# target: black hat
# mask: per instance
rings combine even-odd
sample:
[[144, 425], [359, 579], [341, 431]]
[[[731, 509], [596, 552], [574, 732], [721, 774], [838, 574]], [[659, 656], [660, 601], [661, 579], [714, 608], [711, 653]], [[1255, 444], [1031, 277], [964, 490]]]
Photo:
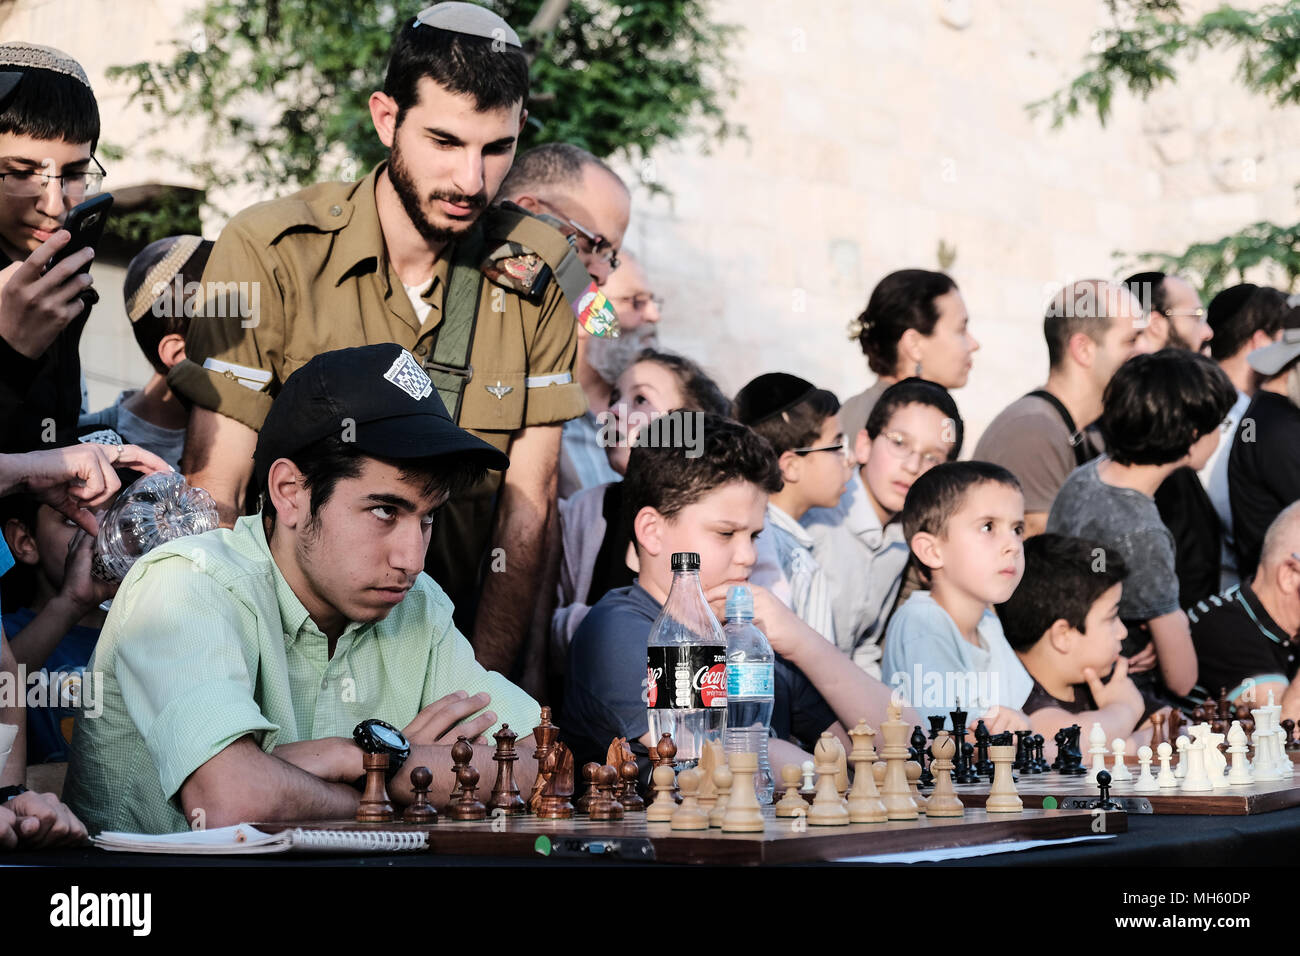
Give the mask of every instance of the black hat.
[[273, 404], [260, 430], [254, 457], [255, 488], [264, 489], [271, 464], [333, 434], [341, 437], [366, 454], [393, 460], [458, 455], [465, 463], [500, 470], [509, 467], [508, 455], [464, 430], [452, 420], [426, 372], [408, 351], [396, 344], [384, 343], [320, 353], [289, 377]]
[[736, 418], [741, 423], [752, 427], [788, 411], [807, 399], [818, 390], [812, 383], [791, 374], [776, 372], [761, 375], [747, 383], [735, 396]]

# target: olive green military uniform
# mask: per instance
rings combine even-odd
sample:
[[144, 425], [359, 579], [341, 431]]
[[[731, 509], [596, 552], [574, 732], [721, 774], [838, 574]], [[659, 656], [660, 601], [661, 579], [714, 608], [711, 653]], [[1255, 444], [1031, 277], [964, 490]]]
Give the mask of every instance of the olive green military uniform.
[[[476, 283], [477, 313], [467, 347], [462, 343], [469, 323], [461, 323], [461, 360], [446, 360], [450, 333], [439, 347], [452, 277], [468, 261], [479, 262], [479, 251], [518, 237], [518, 217], [491, 207], [482, 214], [476, 239], [448, 246], [422, 299], [432, 308], [422, 325], [386, 253], [373, 189], [383, 163], [358, 183], [320, 183], [285, 198], [258, 204], [233, 217], [216, 243], [202, 278], [207, 300], [204, 314], [193, 319], [187, 337], [187, 360], [170, 370], [168, 384], [185, 399], [257, 429], [286, 378], [320, 352], [378, 342], [394, 342], [408, 348], [427, 368], [460, 426], [505, 451], [514, 432], [531, 425], [558, 424], [586, 412], [585, 396], [572, 377], [578, 339], [573, 311], [553, 280], [533, 299], [487, 279]], [[460, 607], [473, 602], [480, 558], [488, 545], [498, 473], [477, 489], [444, 509], [436, 522], [426, 568]], [[468, 351], [468, 367], [459, 374], [437, 371], [438, 364], [462, 368]], [[535, 238], [543, 224], [531, 217], [525, 224]], [[541, 239], [564, 238], [550, 229]], [[463, 395], [454, 394], [463, 379]]]

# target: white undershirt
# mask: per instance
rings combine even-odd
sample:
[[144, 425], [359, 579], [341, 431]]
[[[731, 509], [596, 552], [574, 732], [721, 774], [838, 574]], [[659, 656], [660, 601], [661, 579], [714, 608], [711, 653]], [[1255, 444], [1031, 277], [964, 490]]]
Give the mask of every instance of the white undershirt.
[[432, 306], [422, 298], [423, 293], [428, 287], [429, 282], [426, 282], [416, 286], [410, 286], [403, 283], [403, 287], [411, 303], [418, 320], [422, 327], [432, 310]]

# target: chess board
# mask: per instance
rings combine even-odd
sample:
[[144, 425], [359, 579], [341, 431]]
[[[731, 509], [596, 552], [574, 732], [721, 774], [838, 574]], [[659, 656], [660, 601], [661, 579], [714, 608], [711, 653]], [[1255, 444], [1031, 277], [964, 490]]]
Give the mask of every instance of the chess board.
[[742, 865], [825, 862], [858, 855], [903, 852], [1126, 832], [1128, 819], [1125, 813], [1032, 809], [1010, 814], [989, 814], [982, 809], [968, 809], [964, 817], [828, 827], [809, 825], [806, 820], [776, 817], [771, 807], [764, 809], [766, 827], [762, 833], [722, 833], [718, 828], [705, 831], [673, 831], [667, 823], [646, 823], [643, 813], [629, 814], [623, 821], [599, 822], [580, 817], [567, 820], [546, 820], [527, 815], [472, 822], [455, 822], [442, 818], [437, 824], [414, 827], [392, 824], [357, 824], [353, 821], [257, 825], [267, 833], [289, 828], [348, 830], [422, 830], [429, 833], [430, 852], [447, 855], [528, 858], [560, 857], [688, 864], [708, 863]]
[[[1201, 792], [1188, 792], [1170, 789], [1147, 793], [1135, 793], [1132, 781], [1115, 783], [1111, 788], [1111, 798], [1130, 813], [1196, 815], [1246, 815], [1270, 812], [1300, 805], [1300, 776], [1287, 779]], [[1062, 809], [1081, 810], [1098, 797], [1098, 787], [1089, 775], [1064, 776], [1056, 772], [1035, 775], [1017, 773], [1016, 787], [1025, 806], [1039, 808], [1054, 805]], [[988, 782], [978, 784], [956, 785], [954, 789], [966, 807], [982, 807], [987, 798]]]

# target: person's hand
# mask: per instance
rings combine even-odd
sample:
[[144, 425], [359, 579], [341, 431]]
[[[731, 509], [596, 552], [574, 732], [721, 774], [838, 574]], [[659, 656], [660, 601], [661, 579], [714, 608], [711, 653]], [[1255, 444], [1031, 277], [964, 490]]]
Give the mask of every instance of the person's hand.
[[402, 732], [412, 745], [453, 744], [458, 736], [464, 735], [473, 743], [485, 743], [483, 733], [497, 722], [497, 716], [490, 710], [461, 725], [461, 721], [490, 703], [490, 695], [484, 691], [471, 696], [464, 691], [456, 691], [424, 707]]
[[92, 535], [98, 533], [98, 523], [90, 510], [111, 500], [121, 485], [114, 468], [128, 468], [147, 474], [172, 470], [170, 466], [155, 454], [131, 444], [116, 446], [85, 443], [68, 447], [42, 450], [16, 455], [0, 455], [0, 494], [19, 489], [25, 490], [73, 521]]
[[45, 272], [46, 264], [72, 239], [68, 230], [60, 229], [31, 253], [25, 261], [12, 264], [0, 273], [0, 336], [17, 352], [31, 360], [40, 358], [66, 326], [81, 314], [85, 307], [80, 295], [94, 283], [90, 275], [81, 271], [94, 257], [94, 249], [82, 249]]
[[[1022, 731], [1031, 729], [1028, 717], [1019, 710], [994, 704], [986, 713], [976, 718], [976, 722], [983, 720], [989, 733], [993, 735], [1010, 731]], [[968, 726], [968, 733], [972, 732]]]
[[65, 563], [64, 581], [59, 593], [83, 615], [98, 607], [102, 602], [113, 597], [118, 590], [119, 582], [105, 582], [91, 573], [95, 537], [79, 529], [70, 542], [68, 554]]
[[[796, 658], [800, 648], [810, 635], [815, 637], [816, 633], [801, 620], [778, 598], [765, 587], [749, 584], [749, 588], [753, 596], [754, 614], [754, 624], [763, 632], [774, 652], [789, 660]], [[725, 623], [725, 610], [727, 593], [733, 585], [723, 584], [710, 589], [704, 596], [718, 620]]]
[[[12, 827], [18, 848], [39, 848], [79, 844], [87, 838], [86, 826], [53, 794], [28, 791], [10, 800], [3, 809], [12, 813], [16, 820]], [[4, 841], [4, 821], [0, 817], [0, 846], [13, 846]]]
[[1109, 679], [1103, 683], [1094, 668], [1084, 668], [1083, 673], [1097, 707], [1103, 709], [1119, 704], [1126, 705], [1140, 715], [1143, 709], [1143, 701], [1141, 693], [1128, 675], [1131, 665], [1128, 659], [1121, 656], [1117, 660]]
[[1151, 642], [1144, 648], [1131, 657], [1127, 658], [1127, 670], [1131, 675], [1151, 670], [1158, 664], [1155, 643]]

